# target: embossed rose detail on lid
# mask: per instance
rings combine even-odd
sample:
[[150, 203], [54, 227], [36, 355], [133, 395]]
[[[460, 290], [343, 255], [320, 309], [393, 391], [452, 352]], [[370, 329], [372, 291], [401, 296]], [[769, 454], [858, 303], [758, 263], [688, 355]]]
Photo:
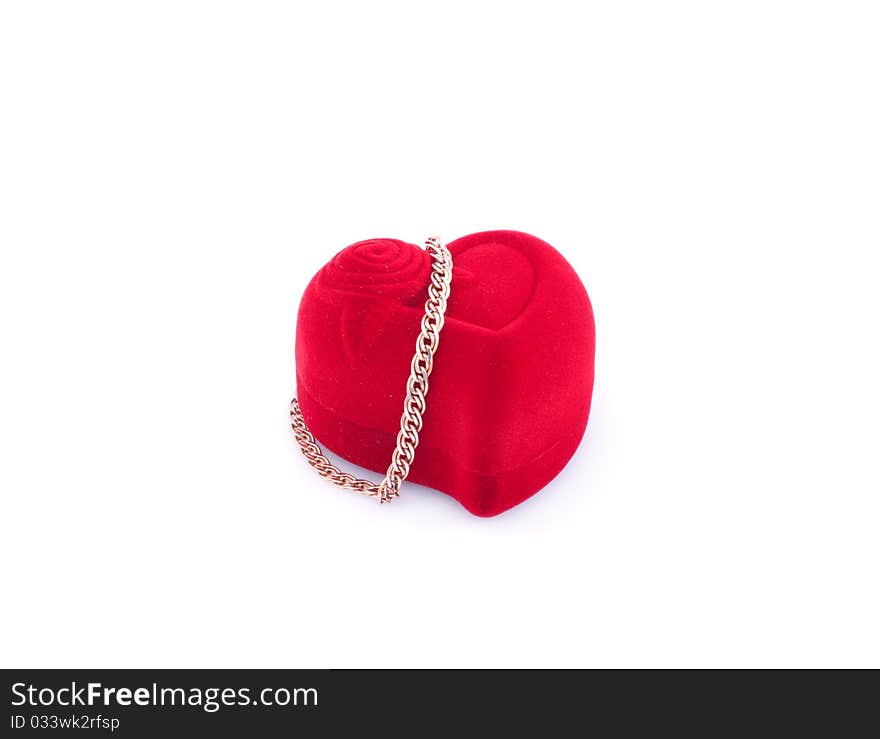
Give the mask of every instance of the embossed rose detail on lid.
[[426, 251], [402, 241], [391, 239], [372, 239], [355, 243], [342, 251], [323, 269], [322, 278], [325, 285], [341, 291], [365, 294], [405, 303], [426, 291], [430, 273], [430, 258]]
[[431, 270], [431, 260], [427, 252], [412, 244], [392, 239], [370, 239], [353, 244], [336, 255], [324, 268], [320, 274], [322, 288], [349, 294], [340, 316], [340, 337], [347, 356], [351, 362], [364, 361], [380, 340], [388, 320], [405, 306], [419, 306], [426, 299]]

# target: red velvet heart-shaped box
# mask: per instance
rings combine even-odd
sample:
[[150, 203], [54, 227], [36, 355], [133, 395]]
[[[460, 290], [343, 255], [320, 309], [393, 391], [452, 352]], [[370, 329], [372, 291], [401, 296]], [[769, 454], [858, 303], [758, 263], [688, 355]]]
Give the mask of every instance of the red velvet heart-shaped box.
[[[450, 494], [474, 514], [490, 517], [513, 507], [541, 489], [559, 473], [577, 449], [586, 428], [592, 395], [595, 334], [592, 307], [580, 279], [559, 252], [538, 238], [517, 231], [489, 231], [466, 236], [448, 244], [454, 262], [451, 295], [435, 360], [419, 447], [408, 479]], [[349, 246], [332, 259], [309, 284], [299, 308], [296, 344], [298, 398], [305, 422], [321, 444], [349, 461], [384, 475], [395, 447], [415, 342], [418, 336], [431, 272], [431, 258], [421, 247], [393, 239], [373, 239]]]

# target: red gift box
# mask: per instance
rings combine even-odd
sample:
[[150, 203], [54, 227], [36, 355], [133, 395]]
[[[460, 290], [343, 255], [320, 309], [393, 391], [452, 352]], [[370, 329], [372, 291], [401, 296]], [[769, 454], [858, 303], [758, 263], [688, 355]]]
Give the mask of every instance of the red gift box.
[[[595, 338], [594, 318], [588, 295], [577, 274], [557, 250], [536, 237], [516, 231], [486, 231], [461, 238], [448, 245], [454, 261], [451, 293], [433, 371], [419, 446], [408, 479], [450, 494], [475, 515], [494, 516], [516, 505], [540, 490], [562, 470], [578, 447], [587, 425], [592, 394]], [[311, 281], [301, 301], [297, 324], [296, 353], [298, 400], [305, 421], [319, 443], [349, 461], [384, 475], [395, 447], [414, 347], [423, 315], [431, 269], [430, 255], [416, 245], [393, 239], [375, 239], [352, 244], [333, 258]]]

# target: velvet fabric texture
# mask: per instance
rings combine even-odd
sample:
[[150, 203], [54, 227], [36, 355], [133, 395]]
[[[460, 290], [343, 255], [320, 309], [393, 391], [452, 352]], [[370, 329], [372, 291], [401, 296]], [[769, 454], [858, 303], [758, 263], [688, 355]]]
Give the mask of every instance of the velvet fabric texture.
[[[448, 493], [476, 516], [494, 516], [516, 505], [540, 490], [561, 471], [579, 446], [587, 424], [592, 394], [595, 338], [594, 319], [587, 292], [573, 269], [553, 247], [536, 237], [516, 231], [489, 231], [466, 236], [448, 244], [454, 261], [451, 295], [431, 378], [420, 442], [408, 480]], [[399, 428], [407, 380], [424, 309], [431, 268], [430, 257], [421, 247], [394, 239], [372, 239], [349, 246], [333, 258], [311, 281], [301, 301], [297, 323], [296, 356], [298, 396], [304, 419], [319, 442], [343, 458], [383, 475], [388, 468]]]

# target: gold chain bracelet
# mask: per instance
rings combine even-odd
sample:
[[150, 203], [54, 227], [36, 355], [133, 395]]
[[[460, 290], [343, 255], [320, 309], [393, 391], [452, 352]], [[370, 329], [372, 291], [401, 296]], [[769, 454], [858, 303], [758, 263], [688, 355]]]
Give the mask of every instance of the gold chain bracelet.
[[290, 412], [291, 426], [300, 449], [310, 466], [324, 479], [339, 487], [376, 498], [382, 503], [388, 502], [399, 495], [401, 485], [406, 480], [415, 457], [423, 422], [429, 383], [450, 294], [453, 266], [451, 252], [437, 238], [431, 237], [425, 241], [425, 246], [432, 259], [432, 270], [425, 309], [406, 388], [406, 397], [395, 449], [385, 477], [379, 484], [356, 477], [339, 469], [324, 454], [304, 421], [297, 398], [292, 399]]

